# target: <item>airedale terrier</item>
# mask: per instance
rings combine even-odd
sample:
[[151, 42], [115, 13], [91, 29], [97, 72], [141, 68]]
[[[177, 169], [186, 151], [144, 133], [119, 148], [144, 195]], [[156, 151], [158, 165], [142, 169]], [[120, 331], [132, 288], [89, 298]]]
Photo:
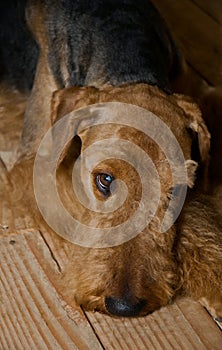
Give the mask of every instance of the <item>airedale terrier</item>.
[[[214, 212], [206, 206], [211, 206], [206, 199], [188, 199], [178, 220], [163, 233], [160, 227], [172, 196], [180, 197], [180, 188], [175, 190], [172, 170], [166, 160], [165, 149], [160, 149], [156, 141], [144, 132], [123, 123], [102, 123], [104, 116], [100, 109], [112, 105], [114, 115], [118, 116], [123, 104], [138, 106], [158, 117], [177, 139], [184, 156], [184, 164], [187, 173], [186, 185], [192, 189], [198, 161], [201, 165], [203, 182], [205, 182], [209, 150], [209, 134], [198, 108], [191, 99], [174, 93], [178, 88], [187, 92], [189, 82], [185, 64], [164, 22], [155, 8], [148, 0], [96, 0], [58, 1], [46, 0], [24, 1], [1, 5], [2, 28], [0, 38], [2, 45], [0, 60], [2, 64], [1, 77], [20, 89], [31, 91], [25, 114], [24, 127], [18, 154], [20, 172], [23, 159], [32, 158], [35, 154], [42, 138], [53, 123], [58, 123], [66, 115], [77, 109], [80, 116], [85, 113], [83, 107], [87, 108], [88, 118], [96, 124], [84, 129], [85, 114], [73, 132], [77, 135], [67, 143], [58, 160], [57, 169], [57, 185], [61, 200], [71, 215], [90, 227], [109, 229], [117, 227], [135, 213], [142, 196], [141, 179], [132, 165], [123, 159], [118, 159], [115, 142], [120, 139], [132, 143], [150, 157], [158, 175], [160, 196], [156, 211], [147, 225], [133, 239], [126, 239], [122, 244], [105, 247], [81, 246], [55, 235], [54, 240], [59, 249], [63, 245], [69, 258], [62, 281], [71, 299], [88, 310], [98, 310], [116, 316], [139, 316], [147, 314], [169, 303], [178, 292], [182, 290], [205, 304], [217, 318], [222, 316], [221, 268], [222, 246], [219, 223]], [[124, 181], [128, 188], [127, 197], [118, 210], [100, 213], [84, 207], [72, 191], [72, 173], [75, 162], [80, 159], [81, 173], [74, 179], [81, 187], [87, 199], [107, 204], [116, 195], [114, 183], [117, 178]], [[113, 139], [111, 144], [112, 157], [104, 158], [89, 174], [90, 160], [85, 164], [84, 153], [90, 145], [109, 138]], [[158, 190], [151, 171], [148, 167], [145, 179], [151, 199], [149, 205], [143, 207], [142, 213], [146, 217], [152, 207], [152, 198]], [[54, 209], [54, 221], [60, 221], [60, 217], [52, 199], [50, 214]], [[132, 155], [123, 146], [121, 152], [131, 159]], [[52, 143], [59, 144], [60, 140], [52, 132]], [[106, 154], [106, 148], [100, 147], [97, 154]], [[203, 83], [199, 89], [198, 99], [205, 88]], [[136, 231], [142, 217], [134, 223]], [[44, 185], [46, 172], [39, 183]], [[142, 163], [135, 153], [135, 162]], [[60, 222], [61, 226], [66, 227], [67, 222]], [[48, 200], [44, 191], [43, 202]], [[169, 138], [169, 150], [173, 147]], [[62, 136], [66, 137], [66, 128]], [[188, 82], [181, 87], [181, 82]], [[122, 232], [126, 237], [129, 232]]]

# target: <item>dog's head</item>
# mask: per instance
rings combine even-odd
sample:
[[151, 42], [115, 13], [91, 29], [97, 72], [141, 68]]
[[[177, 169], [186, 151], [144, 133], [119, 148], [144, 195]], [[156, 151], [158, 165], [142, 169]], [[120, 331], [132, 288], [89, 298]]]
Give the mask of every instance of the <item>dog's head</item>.
[[[155, 88], [142, 84], [108, 87], [101, 90], [91, 87], [65, 89], [54, 93], [52, 104], [52, 124], [59, 122], [68, 115], [67, 124], [59, 141], [53, 134], [54, 143], [62, 142], [64, 146], [58, 159], [57, 170], [58, 190], [62, 202], [70, 214], [85, 225], [87, 234], [81, 231], [84, 226], [76, 225], [73, 232], [74, 244], [64, 240], [63, 244], [68, 246], [69, 264], [65, 277], [67, 293], [74, 294], [76, 302], [88, 309], [97, 309], [117, 316], [134, 316], [148, 313], [168, 303], [172, 297], [177, 286], [176, 267], [172, 251], [176, 230], [173, 224], [174, 218], [173, 213], [184, 198], [184, 188], [193, 186], [197, 164], [192, 158], [192, 142], [196, 135], [199, 145], [198, 153], [203, 163], [208, 164], [209, 134], [202, 119], [198, 107], [188, 99], [180, 95], [167, 95]], [[76, 115], [78, 119], [72, 132], [75, 136], [67, 141], [66, 132], [74, 124], [69, 122], [69, 116], [74, 110], [78, 110]], [[78, 235], [83, 237], [83, 247], [78, 245]], [[72, 177], [76, 188], [77, 194], [73, 192]], [[73, 175], [73, 168], [77, 164], [78, 171]], [[170, 202], [175, 204], [169, 210]], [[67, 240], [73, 241], [70, 235]], [[149, 122], [147, 127], [146, 114]], [[99, 229], [99, 241], [97, 234]]]

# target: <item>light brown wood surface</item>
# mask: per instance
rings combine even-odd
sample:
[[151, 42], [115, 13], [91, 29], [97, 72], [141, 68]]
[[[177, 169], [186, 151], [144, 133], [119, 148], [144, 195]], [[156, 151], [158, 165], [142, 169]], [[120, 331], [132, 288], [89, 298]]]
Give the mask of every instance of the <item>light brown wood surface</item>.
[[81, 309], [73, 309], [63, 301], [58, 291], [56, 280], [60, 272], [48, 246], [40, 233], [34, 230], [27, 230], [27, 233], [7, 234], [1, 233], [0, 254], [1, 258], [0, 281], [0, 349], [8, 350], [33, 349], [77, 349], [81, 350], [92, 349], [127, 350], [144, 349], [201, 350], [212, 349], [221, 350], [222, 336], [221, 332], [206, 311], [199, 304], [187, 299], [182, 299], [173, 304], [158, 311], [147, 317], [135, 319], [118, 319], [96, 313], [89, 312], [85, 315]]

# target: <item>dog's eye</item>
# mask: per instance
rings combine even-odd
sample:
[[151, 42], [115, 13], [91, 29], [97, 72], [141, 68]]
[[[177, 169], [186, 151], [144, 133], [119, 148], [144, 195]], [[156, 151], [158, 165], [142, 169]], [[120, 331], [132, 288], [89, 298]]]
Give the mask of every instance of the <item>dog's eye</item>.
[[113, 177], [111, 175], [103, 173], [96, 175], [96, 183], [97, 187], [101, 193], [102, 192], [105, 195], [109, 195], [110, 193], [110, 186], [113, 180]]

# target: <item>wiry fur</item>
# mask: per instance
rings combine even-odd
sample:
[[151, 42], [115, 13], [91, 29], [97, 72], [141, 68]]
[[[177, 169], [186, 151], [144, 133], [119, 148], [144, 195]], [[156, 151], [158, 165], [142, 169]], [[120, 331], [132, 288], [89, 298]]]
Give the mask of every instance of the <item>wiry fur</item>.
[[[222, 221], [220, 205], [220, 200], [218, 203], [218, 195], [211, 196], [207, 195], [199, 194], [186, 204], [184, 208], [178, 224], [178, 231], [177, 242], [175, 251], [179, 262], [179, 269], [181, 277], [182, 288], [186, 294], [190, 295], [196, 300], [201, 301], [215, 317], [221, 317], [222, 313], [222, 293], [221, 288], [222, 272], [221, 268], [222, 264]], [[221, 193], [221, 188], [217, 188], [217, 192]]]
[[[76, 302], [91, 310], [96, 309], [107, 312], [105, 305], [105, 297], [112, 296], [129, 300], [133, 303], [143, 300], [148, 301], [140, 314], [146, 314], [170, 302], [176, 294], [182, 291], [199, 300], [205, 296], [210, 305], [209, 295], [216, 295], [215, 289], [219, 293], [216, 298], [219, 305], [221, 296], [218, 288], [220, 281], [220, 272], [216, 276], [212, 269], [217, 269], [216, 264], [221, 258], [221, 239], [220, 232], [212, 212], [206, 210], [208, 196], [204, 197], [203, 204], [198, 200], [190, 200], [177, 224], [163, 234], [159, 232], [159, 221], [162, 217], [170, 196], [171, 177], [169, 169], [160, 167], [162, 154], [158, 152], [158, 147], [149, 143], [145, 136], [136, 131], [125, 128], [119, 129], [110, 129], [105, 125], [80, 136], [82, 149], [99, 140], [117, 133], [118, 137], [127, 139], [143, 148], [153, 160], [161, 177], [162, 185], [162, 201], [156, 217], [145, 230], [132, 240], [118, 247], [102, 249], [87, 249], [78, 247], [62, 241], [70, 261], [63, 279], [63, 283], [68, 286], [66, 294], [73, 290]], [[126, 86], [119, 88], [108, 87], [101, 90], [94, 88], [71, 88], [55, 93], [52, 105], [52, 120], [54, 121], [73, 110], [93, 103], [109, 101], [117, 101], [126, 102], [141, 106], [155, 113], [168, 125], [177, 137], [187, 159], [191, 158], [191, 141], [188, 130], [196, 124], [200, 126], [202, 122], [197, 107], [186, 98], [180, 95], [167, 96], [156, 88], [140, 84], [133, 86]], [[127, 166], [118, 161], [110, 162], [106, 161], [100, 166], [103, 170], [109, 168], [119, 179], [124, 173], [123, 180], [128, 183], [130, 200], [125, 205], [125, 209], [130, 217], [134, 201], [137, 197], [138, 185], [135, 181], [135, 176]], [[70, 181], [73, 165], [67, 149], [58, 171], [59, 191], [70, 213], [74, 205], [70, 196], [71, 191], [71, 184], [67, 187]], [[117, 224], [114, 213], [99, 217], [94, 213], [92, 218], [88, 216], [87, 223], [99, 221], [100, 226]], [[201, 125], [199, 129], [199, 144], [205, 144], [207, 135]], [[206, 248], [207, 234], [213, 236], [211, 249]], [[78, 211], [85, 221], [88, 214], [79, 206]], [[212, 267], [208, 266], [212, 250], [215, 257]], [[193, 184], [195, 168], [190, 173], [191, 187]], [[118, 218], [118, 223], [125, 219], [120, 211]], [[94, 264], [95, 273], [89, 268], [92, 260]], [[206, 278], [207, 270], [211, 270], [212, 281], [210, 277]], [[193, 271], [189, 272], [188, 264], [193, 265]], [[207, 154], [202, 153], [203, 159], [207, 162]], [[199, 266], [206, 270], [206, 274], [202, 274]], [[172, 120], [171, 114], [181, 116]], [[185, 240], [189, 241], [189, 247], [187, 252]], [[213, 279], [217, 285], [212, 291]], [[180, 106], [186, 107], [186, 115]], [[200, 281], [197, 286], [196, 273]], [[195, 250], [200, 255], [195, 258]], [[211, 299], [213, 307], [216, 304]], [[192, 215], [192, 221], [189, 216]]]
[[[190, 98], [172, 93], [176, 89], [188, 92], [196, 90], [187, 88], [188, 75], [179, 53], [164, 23], [149, 0], [134, 0], [95, 1], [81, 0], [73, 1], [29, 0], [26, 8], [28, 28], [16, 41], [21, 49], [23, 35], [28, 35], [28, 44], [25, 49], [28, 63], [33, 52], [35, 58], [24, 75], [25, 81], [21, 81], [22, 88], [33, 85], [33, 68], [35, 72], [34, 83], [26, 109], [23, 132], [18, 154], [19, 159], [11, 174], [11, 181], [18, 186], [27, 176], [29, 183], [31, 178], [27, 169], [33, 165], [33, 158], [42, 137], [51, 125], [71, 111], [97, 102], [122, 102], [140, 106], [156, 114], [171, 130], [180, 143], [188, 168], [188, 186], [193, 187], [195, 172], [193, 159], [202, 162], [205, 183], [209, 158], [209, 134], [198, 108]], [[222, 317], [221, 278], [222, 240], [220, 227], [215, 213], [215, 205], [208, 201], [208, 197], [193, 199], [188, 201], [178, 222], [163, 234], [159, 229], [159, 223], [162, 219], [169, 199], [172, 180], [169, 167], [163, 161], [163, 152], [159, 151], [157, 145], [140, 132], [126, 128], [109, 128], [103, 126], [81, 133], [68, 144], [61, 155], [57, 171], [58, 187], [62, 200], [71, 214], [77, 211], [79, 218], [102, 227], [115, 224], [133, 214], [141, 195], [139, 182], [133, 169], [123, 163], [105, 162], [100, 165], [100, 171], [109, 168], [118, 176], [129, 182], [129, 198], [117, 219], [112, 212], [104, 216], [90, 213], [80, 205], [72, 193], [71, 182], [71, 170], [76, 157], [89, 145], [105, 136], [113, 135], [137, 143], [152, 159], [159, 172], [161, 180], [161, 195], [159, 207], [153, 220], [139, 235], [122, 245], [110, 248], [84, 248], [60, 238], [52, 232], [55, 250], [64, 247], [69, 262], [64, 267], [61, 289], [70, 302], [74, 301], [89, 310], [98, 310], [120, 316], [135, 316], [147, 314], [170, 302], [180, 290], [207, 304], [216, 317]], [[8, 47], [3, 47], [0, 57], [6, 73], [1, 76], [18, 87], [24, 63], [8, 60]], [[32, 211], [39, 226], [50, 230], [40, 216], [36, 207]], [[27, 194], [27, 211], [33, 206], [34, 196], [30, 188]], [[7, 5], [3, 10], [19, 22], [19, 18]], [[26, 1], [21, 4], [23, 26]], [[93, 184], [95, 198], [100, 195]], [[7, 32], [7, 24], [3, 23], [3, 33]], [[203, 90], [203, 85], [198, 91], [200, 96]]]

